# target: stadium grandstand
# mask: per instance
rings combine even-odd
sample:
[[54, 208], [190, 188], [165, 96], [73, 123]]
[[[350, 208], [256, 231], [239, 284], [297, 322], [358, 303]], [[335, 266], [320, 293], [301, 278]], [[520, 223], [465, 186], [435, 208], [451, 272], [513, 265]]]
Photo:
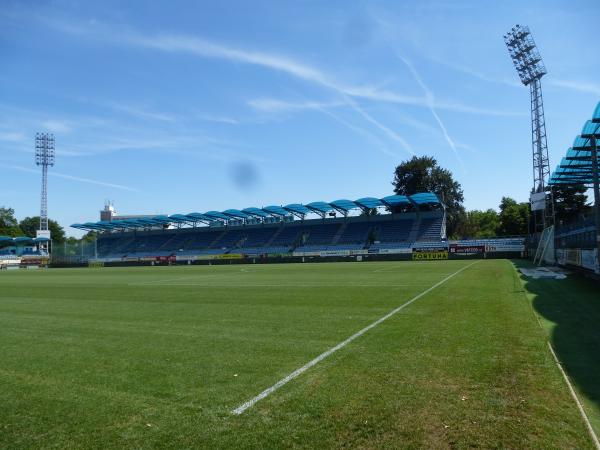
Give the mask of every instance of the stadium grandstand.
[[36, 268], [40, 266], [47, 266], [49, 262], [49, 255], [46, 249], [50, 239], [44, 237], [32, 238], [23, 236], [19, 237], [0, 236], [0, 269], [21, 268]]
[[330, 202], [317, 201], [306, 204], [293, 203], [283, 206], [272, 205], [261, 208], [254, 207], [197, 213], [150, 216], [124, 219], [119, 218], [71, 225], [79, 229], [98, 232], [97, 251], [98, 258], [113, 259], [150, 257], [220, 255], [232, 254], [249, 256], [290, 255], [302, 256], [316, 253], [354, 251], [386, 252], [409, 247], [416, 242], [442, 242], [446, 239], [445, 207], [434, 193], [426, 192], [409, 196], [393, 195], [381, 198], [365, 197], [354, 201], [343, 199]]

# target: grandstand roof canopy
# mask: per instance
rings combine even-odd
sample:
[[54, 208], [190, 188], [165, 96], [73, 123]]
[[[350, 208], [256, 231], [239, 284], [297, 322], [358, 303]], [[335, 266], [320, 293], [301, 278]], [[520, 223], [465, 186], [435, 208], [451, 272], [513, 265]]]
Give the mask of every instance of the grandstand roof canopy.
[[334, 201], [330, 203], [330, 205], [339, 211], [346, 212], [346, 213], [354, 209], [360, 209], [359, 205], [357, 203], [350, 200], [344, 199], [340, 199]]
[[272, 216], [271, 215], [263, 210], [255, 207], [251, 207], [241, 210], [246, 214], [261, 218], [268, 217]]
[[301, 204], [289, 204], [283, 207], [283, 208], [288, 211], [292, 213], [292, 214], [305, 215], [311, 212], [311, 210], [305, 206]]
[[573, 146], [568, 149], [566, 155], [561, 161], [552, 174], [549, 180], [549, 185], [572, 184], [580, 184], [587, 185], [592, 184], [593, 180], [592, 163], [592, 138], [597, 139], [596, 146], [600, 143], [600, 112], [600, 104], [599, 102], [594, 111], [592, 120], [588, 120], [584, 125], [580, 135], [574, 139]]
[[391, 195], [383, 198], [365, 197], [355, 200], [341, 199], [330, 202], [317, 201], [306, 204], [293, 203], [283, 206], [272, 205], [261, 208], [251, 207], [240, 210], [236, 209], [229, 209], [222, 211], [195, 212], [187, 214], [174, 214], [169, 216], [161, 215], [150, 217], [127, 219], [119, 219], [111, 221], [89, 222], [82, 224], [73, 224], [72, 227], [84, 230], [105, 231], [161, 227], [170, 223], [181, 224], [202, 222], [208, 224], [216, 221], [221, 222], [228, 222], [232, 220], [243, 220], [253, 217], [260, 218], [281, 217], [293, 215], [303, 218], [307, 214], [314, 213], [324, 217], [329, 213], [336, 211], [346, 215], [352, 210], [360, 209], [365, 210], [382, 207], [393, 207], [403, 205], [441, 205], [436, 193], [426, 192], [409, 196], [403, 195]]
[[16, 237], [4, 236], [0, 236], [0, 246], [28, 245], [45, 242], [47, 242], [51, 239], [44, 237], [33, 238], [25, 236]]

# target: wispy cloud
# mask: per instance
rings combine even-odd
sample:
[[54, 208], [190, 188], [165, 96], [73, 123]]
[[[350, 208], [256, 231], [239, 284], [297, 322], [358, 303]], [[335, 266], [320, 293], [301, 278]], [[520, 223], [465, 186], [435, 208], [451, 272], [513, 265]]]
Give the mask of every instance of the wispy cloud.
[[201, 120], [209, 122], [223, 123], [232, 125], [236, 125], [240, 123], [240, 121], [236, 119], [228, 117], [205, 114], [200, 114], [196, 117]]
[[[69, 180], [83, 183], [97, 185], [117, 189], [135, 192], [140, 192], [138, 189], [123, 185], [117, 184], [86, 178], [74, 176], [53, 171], [49, 171], [50, 176]], [[12, 165], [0, 163], [0, 167], [2, 167], [23, 172], [39, 174], [38, 170], [33, 169], [16, 165]]]
[[[430, 100], [424, 97], [408, 96], [374, 86], [366, 85], [359, 86], [349, 85], [339, 81], [332, 76], [314, 67], [287, 56], [237, 48], [212, 42], [195, 36], [163, 34], [155, 35], [146, 35], [134, 32], [119, 32], [115, 30], [108, 31], [98, 26], [85, 28], [72, 23], [65, 24], [53, 22], [51, 25], [64, 32], [84, 35], [121, 45], [135, 46], [169, 52], [189, 53], [197, 56], [253, 65], [285, 73], [291, 76], [332, 90], [339, 94], [343, 101], [369, 123], [383, 133], [386, 137], [399, 143], [408, 153], [413, 153], [411, 146], [399, 133], [382, 123], [362, 108], [355, 100], [361, 99], [430, 108], [431, 104]], [[511, 113], [475, 107], [454, 102], [439, 102], [435, 100], [435, 108], [467, 113], [498, 115], [511, 115]]]
[[565, 88], [585, 93], [594, 94], [592, 95], [600, 96], [600, 84], [590, 82], [570, 80], [556, 79], [551, 78], [548, 80], [549, 84], [559, 87]]
[[0, 132], [0, 139], [1, 141], [12, 142], [23, 142], [27, 139], [23, 133], [19, 132], [3, 131], [5, 132]]
[[491, 83], [500, 84], [516, 88], [523, 88], [523, 86], [517, 79], [516, 73], [514, 79], [500, 78], [481, 72], [471, 67], [454, 62], [447, 61], [431, 55], [426, 55], [427, 58], [436, 63], [443, 65], [456, 71], [470, 76], [477, 79]]
[[320, 102], [312, 101], [294, 102], [271, 98], [259, 98], [257, 99], [253, 99], [247, 102], [249, 106], [257, 110], [270, 113], [275, 113], [292, 111], [311, 110], [319, 110], [325, 108], [331, 108], [345, 105], [345, 103], [340, 101]]
[[57, 133], [67, 133], [72, 130], [72, 126], [69, 122], [65, 121], [57, 120], [46, 120], [41, 123], [42, 128], [50, 132]]
[[162, 112], [157, 112], [142, 106], [127, 103], [110, 101], [99, 101], [87, 99], [79, 99], [82, 101], [95, 104], [102, 107], [113, 109], [113, 110], [125, 113], [139, 119], [146, 119], [167, 122], [175, 122], [177, 118], [172, 115]]
[[375, 144], [377, 149], [381, 152], [395, 159], [400, 159], [398, 155], [388, 149], [388, 147], [379, 139], [369, 131], [363, 128], [351, 123], [348, 121], [335, 114], [331, 111], [325, 108], [316, 108], [321, 112], [326, 115], [332, 118], [332, 119], [371, 141]]
[[[397, 142], [410, 154], [415, 154], [409, 143], [396, 132], [375, 119], [362, 108], [350, 97], [344, 96], [344, 101], [317, 102], [315, 101], [291, 102], [272, 98], [266, 99], [257, 99], [247, 102], [252, 107], [263, 112], [274, 113], [307, 110], [316, 110], [322, 112], [351, 129], [358, 132], [363, 135], [367, 135], [372, 138], [372, 134], [332, 113], [331, 108], [342, 106], [348, 106], [362, 117], [366, 121], [384, 133], [388, 138]], [[397, 158], [397, 155], [389, 151], [385, 146], [379, 145], [378, 147], [383, 153]]]
[[458, 152], [455, 144], [449, 134], [445, 125], [442, 121], [437, 112], [435, 107], [434, 94], [424, 82], [410, 61], [400, 55], [399, 57], [407, 67], [415, 80], [423, 90], [427, 99], [431, 113], [438, 124], [443, 135], [446, 141], [454, 153], [464, 171], [464, 164]]

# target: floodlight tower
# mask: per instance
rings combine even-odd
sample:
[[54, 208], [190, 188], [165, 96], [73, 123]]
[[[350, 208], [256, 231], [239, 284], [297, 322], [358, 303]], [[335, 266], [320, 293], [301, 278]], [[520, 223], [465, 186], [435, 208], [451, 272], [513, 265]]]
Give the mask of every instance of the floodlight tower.
[[[546, 135], [546, 131], [541, 84], [541, 79], [547, 72], [535, 43], [528, 27], [516, 24], [504, 37], [505, 42], [515, 67], [522, 83], [530, 88], [531, 106], [531, 118], [533, 165], [533, 193], [544, 193], [546, 182], [550, 175], [550, 170]], [[544, 221], [544, 226], [553, 224], [553, 203], [550, 198], [550, 208], [545, 208]]]
[[55, 157], [55, 146], [54, 135], [47, 133], [36, 133], [35, 144], [35, 159], [36, 165], [42, 167], [41, 205], [40, 218], [40, 223], [38, 237], [49, 237], [48, 226], [47, 201], [47, 183], [48, 167], [54, 165]]

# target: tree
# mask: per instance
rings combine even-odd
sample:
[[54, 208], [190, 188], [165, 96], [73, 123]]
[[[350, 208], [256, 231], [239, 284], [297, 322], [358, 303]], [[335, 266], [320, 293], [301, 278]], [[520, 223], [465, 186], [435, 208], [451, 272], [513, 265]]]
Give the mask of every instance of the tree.
[[555, 218], [557, 224], [563, 223], [567, 224], [576, 220], [582, 215], [591, 210], [590, 206], [586, 203], [588, 199], [586, 194], [587, 188], [582, 185], [555, 185], [552, 189], [554, 198]]
[[498, 214], [494, 209], [489, 209], [485, 211], [475, 210], [466, 212], [459, 222], [459, 226], [457, 230], [458, 235], [464, 238], [489, 238], [497, 236], [500, 223], [500, 219]]
[[22, 236], [23, 233], [19, 227], [18, 222], [14, 215], [14, 209], [4, 207], [0, 207], [0, 235], [13, 237]]
[[97, 232], [93, 231], [89, 231], [89, 232], [82, 236], [81, 241], [87, 243], [93, 243], [97, 238]]
[[360, 214], [360, 216], [366, 217], [367, 216], [375, 216], [379, 215], [379, 210], [378, 212], [377, 208], [371, 208], [363, 210]]
[[503, 197], [500, 204], [500, 215], [499, 213], [500, 224], [498, 231], [498, 236], [507, 236], [526, 235], [528, 232], [528, 219], [530, 214], [528, 202], [517, 203], [514, 199], [507, 197]]
[[[36, 237], [36, 232], [39, 228], [39, 216], [32, 217], [27, 217], [20, 222], [19, 221], [19, 226], [23, 233], [27, 236], [32, 237]], [[65, 234], [64, 230], [56, 221], [49, 219], [48, 222], [48, 228], [51, 233], [51, 237], [52, 241], [56, 244], [62, 244], [65, 240]]]
[[462, 204], [464, 200], [462, 186], [454, 180], [451, 172], [439, 166], [435, 158], [426, 156], [415, 156], [411, 159], [403, 162], [395, 168], [393, 184], [395, 193], [401, 195], [410, 195], [421, 192], [434, 192], [446, 206], [447, 222], [447, 235], [452, 236], [457, 231], [461, 218], [464, 217], [465, 211]]

